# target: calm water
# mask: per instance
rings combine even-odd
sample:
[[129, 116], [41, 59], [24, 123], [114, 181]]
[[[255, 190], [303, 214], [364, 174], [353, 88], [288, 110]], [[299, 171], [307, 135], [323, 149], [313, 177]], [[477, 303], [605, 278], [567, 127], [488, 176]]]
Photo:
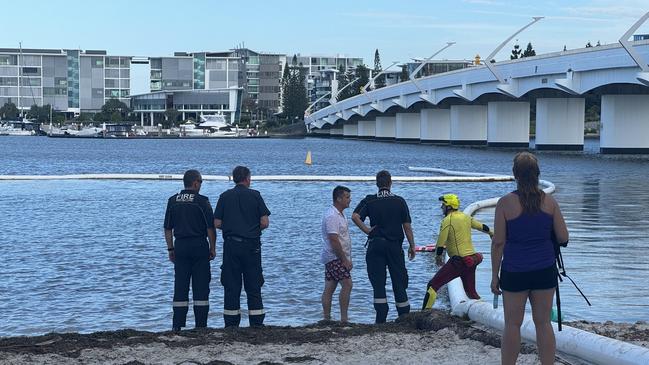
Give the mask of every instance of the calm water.
[[[130, 328], [145, 330], [170, 329], [173, 267], [168, 261], [161, 227], [167, 197], [180, 190], [181, 181], [0, 181], [0, 211], [2, 219], [0, 238], [0, 336], [43, 334], [52, 331], [90, 331]], [[268, 323], [295, 325], [317, 322], [321, 316], [320, 297], [323, 285], [323, 269], [319, 261], [321, 215], [330, 203], [332, 183], [254, 182], [254, 174], [311, 174], [372, 175], [385, 167], [395, 175], [419, 175], [408, 171], [407, 166], [423, 166], [494, 173], [510, 173], [513, 151], [319, 139], [271, 140], [110, 140], [52, 139], [41, 137], [1, 137], [0, 142], [0, 174], [145, 173], [182, 173], [188, 168], [197, 168], [205, 174], [227, 175], [235, 164], [246, 164], [253, 170], [253, 187], [261, 191], [272, 213], [270, 228], [263, 234], [264, 297]], [[539, 153], [543, 177], [557, 184], [557, 194], [571, 233], [570, 246], [563, 252], [568, 271], [594, 303], [589, 308], [569, 284], [562, 284], [563, 309], [569, 319], [630, 321], [649, 320], [649, 295], [646, 290], [649, 267], [645, 255], [649, 248], [649, 188], [645, 182], [649, 171], [649, 156], [598, 156], [596, 143], [588, 142], [586, 153]], [[396, 183], [392, 191], [405, 197], [410, 206], [416, 242], [423, 245], [434, 241], [441, 218], [436, 197], [448, 191], [459, 194], [464, 204], [502, 194], [515, 188], [513, 183], [454, 183], [420, 184]], [[373, 322], [372, 294], [365, 270], [363, 236], [355, 227], [351, 229], [353, 242], [354, 280], [350, 312], [352, 321]], [[434, 273], [433, 255], [421, 254], [407, 265], [410, 276], [409, 297], [414, 308], [420, 307], [426, 283]], [[222, 288], [219, 282], [220, 255], [212, 264], [210, 326], [222, 326]], [[475, 233], [476, 248], [487, 255], [478, 272], [478, 292], [489, 301], [489, 243], [485, 235]], [[214, 204], [219, 193], [231, 186], [227, 182], [205, 182], [202, 191]], [[351, 183], [353, 206], [365, 195], [376, 191], [370, 183]], [[481, 211], [477, 217], [492, 226], [493, 211]], [[312, 150], [314, 166], [302, 164], [307, 150]], [[444, 297], [436, 306], [449, 305]], [[333, 315], [338, 318], [336, 298]], [[393, 303], [390, 317], [396, 316]], [[216, 243], [220, 254], [221, 239]]]

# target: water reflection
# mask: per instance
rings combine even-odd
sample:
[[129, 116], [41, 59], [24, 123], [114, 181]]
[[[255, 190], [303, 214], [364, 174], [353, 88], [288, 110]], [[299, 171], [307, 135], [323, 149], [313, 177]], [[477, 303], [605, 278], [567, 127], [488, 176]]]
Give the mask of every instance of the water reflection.
[[[0, 190], [0, 209], [3, 213], [0, 277], [0, 309], [7, 319], [0, 322], [0, 336], [37, 334], [52, 331], [95, 331], [130, 327], [145, 330], [165, 330], [170, 326], [173, 268], [167, 259], [162, 232], [162, 219], [166, 198], [180, 189], [180, 181], [4, 181]], [[373, 174], [386, 167], [396, 175], [412, 174], [406, 168], [413, 165], [496, 173], [510, 173], [513, 151], [332, 140], [200, 141], [94, 141], [39, 138], [21, 139], [7, 138], [0, 145], [0, 174], [52, 174], [98, 172], [152, 173], [180, 173], [189, 166], [204, 170], [204, 174], [225, 174], [239, 162], [252, 166], [254, 187], [261, 190], [271, 210], [271, 226], [263, 236], [264, 296], [270, 324], [300, 324], [316, 322], [321, 316], [320, 298], [324, 273], [319, 260], [321, 215], [330, 203], [331, 190], [336, 183], [302, 183], [254, 182], [254, 174]], [[649, 297], [644, 287], [649, 268], [643, 256], [648, 249], [649, 191], [644, 182], [649, 171], [648, 158], [640, 156], [600, 156], [583, 153], [539, 153], [543, 178], [557, 184], [557, 196], [572, 235], [564, 256], [567, 270], [594, 303], [589, 309], [576, 291], [566, 284], [561, 287], [565, 313], [572, 319], [628, 321], [647, 320]], [[500, 195], [515, 188], [513, 183], [412, 184], [395, 183], [394, 192], [403, 196], [410, 206], [416, 242], [421, 246], [435, 241], [441, 217], [436, 198], [443, 193], [458, 193], [463, 204]], [[371, 288], [366, 276], [362, 233], [352, 226], [353, 288], [349, 315], [353, 321], [370, 323], [373, 319]], [[409, 296], [414, 309], [421, 304], [426, 284], [436, 270], [432, 254], [420, 253], [415, 261], [407, 263], [410, 279]], [[486, 256], [478, 269], [477, 288], [482, 297], [489, 299], [490, 264], [489, 259], [490, 242], [484, 234], [474, 234], [475, 247]], [[217, 259], [212, 268], [210, 326], [221, 326], [222, 296]], [[352, 206], [377, 189], [370, 183], [346, 183], [352, 190]], [[214, 204], [219, 193], [231, 186], [227, 182], [205, 182], [203, 191]], [[493, 209], [478, 212], [478, 219], [493, 226]], [[312, 150], [315, 165], [310, 167], [302, 164], [305, 150]], [[436, 306], [448, 306], [444, 289]], [[192, 160], [186, 158], [188, 149], [192, 150]], [[395, 318], [393, 303], [389, 318]]]

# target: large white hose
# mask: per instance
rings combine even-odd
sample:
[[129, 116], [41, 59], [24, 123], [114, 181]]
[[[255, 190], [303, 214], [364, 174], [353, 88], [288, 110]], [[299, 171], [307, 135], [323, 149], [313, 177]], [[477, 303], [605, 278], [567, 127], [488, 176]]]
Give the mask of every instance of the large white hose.
[[[642, 347], [563, 325], [561, 332], [557, 331], [557, 325], [553, 323], [558, 351], [565, 353], [596, 364], [608, 365], [613, 364], [645, 365], [649, 364], [649, 348]], [[492, 304], [479, 300], [469, 299], [464, 290], [461, 281], [458, 277], [447, 285], [453, 314], [457, 316], [466, 316], [470, 319], [496, 329], [504, 330], [504, 315], [502, 309], [494, 309]], [[535, 328], [531, 314], [526, 314], [521, 329], [521, 336], [526, 340], [536, 342]], [[410, 171], [421, 171], [458, 176], [464, 174], [471, 176], [503, 176], [478, 173], [475, 174], [434, 168], [422, 168], [410, 167]], [[464, 213], [471, 216], [478, 210], [496, 205], [498, 198], [492, 198], [472, 203], [464, 209]], [[554, 193], [555, 187], [550, 181], [541, 180], [540, 183], [546, 193]]]

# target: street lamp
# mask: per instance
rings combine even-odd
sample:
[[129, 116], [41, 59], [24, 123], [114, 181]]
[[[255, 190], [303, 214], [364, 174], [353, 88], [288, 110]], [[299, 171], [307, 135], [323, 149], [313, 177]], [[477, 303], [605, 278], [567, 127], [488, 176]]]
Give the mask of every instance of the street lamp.
[[446, 46], [445, 46], [423, 61], [409, 76], [409, 78], [415, 86], [420, 92], [422, 94], [426, 94], [426, 93], [419, 85], [415, 79], [418, 74], [430, 61], [433, 58], [446, 49], [450, 47], [456, 43], [457, 42], [447, 42]]
[[361, 92], [362, 93], [366, 95], [370, 102], [372, 102], [371, 98], [367, 95], [366, 91], [367, 89], [375, 80], [389, 69], [398, 63], [398, 61], [394, 61], [393, 63], [383, 70], [373, 77], [367, 84], [362, 87]]
[[506, 82], [500, 73], [496, 70], [495, 65], [492, 64], [492, 61], [495, 55], [508, 43], [517, 35], [526, 29], [545, 17], [533, 17], [533, 20], [513, 34], [499, 45], [485, 60], [485, 65], [498, 80], [501, 84], [505, 84]]

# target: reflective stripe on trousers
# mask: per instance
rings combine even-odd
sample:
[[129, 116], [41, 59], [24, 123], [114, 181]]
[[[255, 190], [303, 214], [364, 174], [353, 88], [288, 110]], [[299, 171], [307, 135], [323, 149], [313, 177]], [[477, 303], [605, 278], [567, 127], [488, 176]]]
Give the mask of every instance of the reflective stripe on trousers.
[[193, 307], [196, 327], [206, 327], [209, 309], [209, 284], [211, 280], [210, 264], [209, 259], [209, 245], [205, 239], [186, 239], [182, 240], [176, 240], [174, 245], [176, 256], [174, 266], [175, 275], [174, 280], [173, 315], [173, 322], [172, 326], [175, 328], [181, 328], [186, 326], [186, 320], [189, 304], [189, 290], [190, 282], [192, 287]]
[[387, 279], [386, 268], [389, 270], [395, 299], [397, 303], [402, 304], [397, 306], [397, 311], [399, 315], [407, 314], [410, 310], [406, 290], [408, 286], [408, 275], [405, 266], [405, 259], [401, 243], [397, 242], [392, 242], [379, 238], [374, 238], [369, 241], [366, 254], [366, 258], [368, 277], [372, 286], [374, 295], [374, 306], [376, 313], [375, 323], [385, 323], [388, 312], [388, 307], [385, 288]]
[[258, 240], [238, 240], [226, 239], [224, 243], [223, 260], [221, 275], [221, 282], [224, 287], [224, 321], [226, 327], [239, 326], [240, 322], [240, 312], [236, 314], [226, 314], [240, 310], [240, 300], [242, 285], [246, 292], [249, 322], [251, 326], [262, 325], [265, 317], [261, 293], [261, 289], [264, 282], [262, 270], [260, 244]]

